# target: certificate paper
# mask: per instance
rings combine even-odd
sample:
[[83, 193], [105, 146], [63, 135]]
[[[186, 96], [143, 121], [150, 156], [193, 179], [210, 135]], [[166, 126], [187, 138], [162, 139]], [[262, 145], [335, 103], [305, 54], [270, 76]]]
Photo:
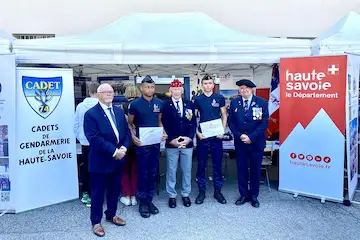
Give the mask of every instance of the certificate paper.
[[218, 135], [222, 135], [225, 133], [224, 130], [221, 119], [215, 119], [217, 120], [213, 120], [201, 123], [200, 124], [202, 134], [206, 137], [213, 137]]
[[163, 135], [163, 128], [161, 127], [145, 127], [143, 128], [139, 128], [139, 138], [142, 144], [141, 146], [151, 145], [155, 144], [159, 144]]

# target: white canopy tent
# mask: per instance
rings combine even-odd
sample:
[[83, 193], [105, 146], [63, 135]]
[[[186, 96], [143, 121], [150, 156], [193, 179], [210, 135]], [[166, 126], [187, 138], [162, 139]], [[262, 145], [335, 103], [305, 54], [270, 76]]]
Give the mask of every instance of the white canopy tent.
[[7, 54], [11, 53], [11, 41], [15, 38], [12, 35], [4, 31], [0, 30], [0, 54]]
[[329, 55], [344, 54], [345, 52], [352, 53], [360, 53], [360, 16], [358, 13], [351, 11], [334, 25], [327, 30], [323, 33], [317, 38], [312, 41], [312, 55]]
[[13, 45], [13, 50], [16, 54], [18, 63], [33, 64], [58, 64], [74, 68], [75, 72], [81, 75], [103, 74], [142, 75], [148, 74], [152, 75], [175, 74], [191, 75], [201, 72], [217, 72], [225, 67], [230, 70], [247, 69], [251, 66], [263, 64], [272, 64], [278, 61], [282, 57], [311, 56], [310, 41], [271, 38], [255, 36], [239, 33], [220, 24], [203, 13], [173, 13], [171, 14], [130, 14], [99, 30], [82, 35], [58, 37], [47, 39], [25, 40], [14, 40]]

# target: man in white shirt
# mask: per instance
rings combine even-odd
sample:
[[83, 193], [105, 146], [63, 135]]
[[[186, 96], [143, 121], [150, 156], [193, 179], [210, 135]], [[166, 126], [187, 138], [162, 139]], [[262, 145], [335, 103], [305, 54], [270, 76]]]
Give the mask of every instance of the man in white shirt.
[[74, 132], [76, 137], [80, 143], [82, 152], [81, 159], [78, 167], [80, 170], [79, 182], [81, 182], [81, 188], [82, 196], [81, 200], [87, 207], [91, 207], [90, 189], [89, 185], [90, 177], [88, 169], [88, 161], [89, 147], [89, 143], [85, 136], [84, 131], [84, 116], [87, 111], [93, 107], [98, 103], [97, 90], [100, 85], [98, 82], [90, 82], [88, 85], [88, 92], [90, 97], [85, 98], [82, 102], [77, 105], [75, 114], [74, 125]]

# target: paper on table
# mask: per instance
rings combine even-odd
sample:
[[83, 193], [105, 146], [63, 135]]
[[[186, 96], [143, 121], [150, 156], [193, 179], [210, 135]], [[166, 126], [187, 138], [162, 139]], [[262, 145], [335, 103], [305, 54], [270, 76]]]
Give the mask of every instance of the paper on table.
[[142, 144], [141, 146], [151, 145], [155, 144], [159, 144], [163, 135], [163, 128], [161, 127], [140, 127], [139, 130], [139, 138]]
[[224, 130], [221, 119], [215, 119], [217, 120], [213, 120], [201, 123], [200, 124], [202, 134], [206, 137], [213, 137], [218, 135], [222, 135], [225, 133]]

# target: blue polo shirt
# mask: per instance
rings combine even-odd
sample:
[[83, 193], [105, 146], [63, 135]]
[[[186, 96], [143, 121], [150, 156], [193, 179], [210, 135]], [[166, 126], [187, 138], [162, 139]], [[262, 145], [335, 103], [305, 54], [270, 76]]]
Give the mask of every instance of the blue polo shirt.
[[207, 95], [202, 94], [195, 98], [194, 104], [196, 109], [199, 111], [200, 115], [200, 123], [217, 119], [221, 118], [221, 108], [225, 106], [225, 99], [222, 95], [215, 93], [214, 93], [209, 97], [205, 96]]
[[147, 101], [143, 96], [139, 98], [134, 100], [130, 103], [130, 104], [128, 108], [128, 113], [135, 116], [135, 120], [134, 121], [136, 128], [136, 133], [138, 137], [139, 135], [139, 128], [142, 127], [159, 127], [159, 124], [158, 119], [159, 115], [162, 111], [163, 107], [162, 101], [161, 100], [157, 98], [153, 98], [149, 101]]

